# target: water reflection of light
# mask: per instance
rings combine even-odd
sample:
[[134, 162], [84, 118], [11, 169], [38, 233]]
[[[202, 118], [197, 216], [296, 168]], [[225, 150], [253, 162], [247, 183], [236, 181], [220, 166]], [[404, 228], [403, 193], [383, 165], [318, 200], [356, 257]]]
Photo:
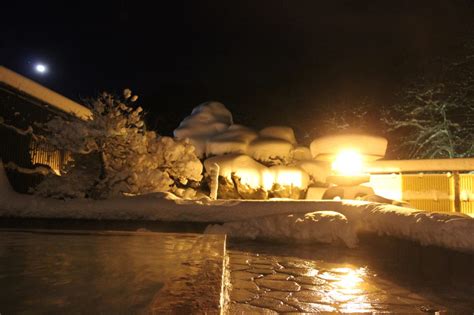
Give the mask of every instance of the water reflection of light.
[[341, 280], [338, 281], [334, 283], [337, 287], [345, 289], [351, 289], [355, 288], [363, 281], [362, 276], [365, 275], [365, 270], [362, 268], [360, 268], [356, 270], [350, 270], [340, 276]]
[[304, 275], [306, 276], [313, 277], [317, 275], [320, 272], [316, 269], [310, 268], [312, 269], [307, 270]]
[[341, 309], [345, 312], [358, 312], [358, 311], [371, 309], [371, 306], [366, 297], [367, 293], [362, 287], [365, 277], [367, 273], [365, 268], [351, 269], [353, 268], [335, 268], [330, 272], [338, 274], [338, 280], [333, 282], [332, 281], [333, 289], [327, 293], [332, 300], [341, 303], [345, 303], [340, 305]]

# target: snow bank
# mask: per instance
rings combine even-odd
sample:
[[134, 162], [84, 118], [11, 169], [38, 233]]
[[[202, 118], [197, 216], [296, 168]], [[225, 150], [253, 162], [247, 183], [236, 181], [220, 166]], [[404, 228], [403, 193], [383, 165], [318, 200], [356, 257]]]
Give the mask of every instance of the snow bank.
[[474, 219], [466, 215], [449, 213], [430, 212], [384, 204], [369, 204], [357, 207], [360, 212], [355, 220], [359, 226], [358, 230], [406, 239], [418, 242], [422, 245], [434, 245], [447, 248], [468, 251], [474, 251]]
[[233, 124], [226, 130], [221, 133], [214, 136], [207, 141], [206, 150], [206, 155], [209, 156], [220, 155], [232, 153], [246, 154], [248, 147], [249, 143], [254, 140], [257, 136], [256, 132], [244, 126]]
[[[350, 241], [350, 231], [357, 233], [371, 233], [391, 236], [414, 241], [424, 245], [433, 245], [461, 251], [474, 252], [474, 219], [466, 215], [447, 213], [433, 213], [389, 205], [358, 201], [340, 201], [276, 200], [265, 201], [247, 200], [211, 200], [207, 198], [196, 200], [183, 200], [169, 193], [156, 193], [138, 196], [114, 198], [97, 201], [85, 199], [57, 200], [19, 194], [11, 189], [1, 164], [0, 167], [0, 217], [7, 217], [130, 220], [190, 221], [199, 222], [232, 222], [232, 227], [240, 224], [241, 228], [255, 226], [258, 219], [268, 222], [266, 226], [267, 231], [257, 233], [266, 237], [274, 231], [288, 229], [294, 233], [302, 233], [287, 239], [315, 240], [328, 239], [323, 237], [329, 235], [336, 236], [350, 246], [355, 243]], [[314, 213], [316, 211], [334, 211], [343, 215], [313, 215], [313, 218], [302, 217], [298, 214]], [[297, 224], [280, 219], [270, 218], [291, 214], [304, 221]], [[331, 222], [339, 224], [340, 234], [330, 234], [331, 228], [322, 222]], [[327, 232], [320, 235], [313, 234], [320, 228]], [[343, 229], [349, 231], [347, 235], [342, 233]], [[346, 219], [350, 228], [343, 224]]]
[[205, 233], [214, 234], [226, 234], [231, 237], [249, 239], [253, 240], [258, 239], [285, 242], [312, 243], [312, 242], [327, 243], [338, 243], [342, 242], [347, 246], [351, 248], [356, 246], [357, 242], [357, 237], [352, 225], [350, 225], [346, 217], [340, 213], [332, 211], [317, 211], [303, 214], [278, 215], [262, 217], [239, 222], [232, 222], [221, 225], [211, 225], [207, 227]]
[[[219, 227], [215, 225], [208, 228], [207, 233], [221, 233], [225, 232], [241, 238], [256, 239], [273, 239], [282, 240], [286, 237], [288, 241], [299, 240], [306, 241], [325, 242], [329, 239], [340, 239], [349, 247], [354, 246], [357, 242], [356, 234], [363, 233], [372, 233], [378, 235], [385, 235], [417, 242], [422, 245], [432, 245], [460, 251], [474, 252], [474, 219], [466, 215], [446, 213], [435, 213], [390, 205], [365, 202], [348, 201], [327, 203], [323, 206], [320, 201], [308, 202], [294, 201], [303, 207], [293, 207], [293, 214], [306, 212], [313, 213], [308, 209], [323, 209], [335, 211], [347, 220], [348, 225], [341, 224], [340, 219], [322, 220], [304, 219], [305, 224], [294, 225], [291, 218], [286, 219], [282, 216], [277, 214], [262, 218], [253, 218], [236, 222], [225, 223]], [[338, 232], [327, 226], [328, 222], [334, 223], [334, 229], [340, 228]], [[313, 230], [323, 229], [320, 235]], [[276, 210], [279, 205], [273, 204]], [[289, 232], [282, 232], [285, 228]], [[290, 210], [292, 205], [287, 204]], [[301, 215], [296, 217], [301, 219]]]
[[360, 134], [342, 134], [340, 135], [332, 135], [318, 138], [313, 141], [310, 146], [311, 152], [313, 157], [319, 159], [326, 159], [331, 156], [333, 156], [344, 150], [354, 150], [362, 154], [367, 158], [377, 159], [384, 157], [387, 147], [387, 139], [382, 137]]
[[233, 122], [231, 113], [222, 103], [216, 102], [206, 102], [196, 107], [192, 110], [191, 115], [186, 117], [174, 131], [174, 136], [180, 139], [189, 138], [191, 143], [196, 147], [196, 152], [199, 157], [201, 157], [205, 154], [207, 140], [213, 136], [222, 132], [228, 128]]

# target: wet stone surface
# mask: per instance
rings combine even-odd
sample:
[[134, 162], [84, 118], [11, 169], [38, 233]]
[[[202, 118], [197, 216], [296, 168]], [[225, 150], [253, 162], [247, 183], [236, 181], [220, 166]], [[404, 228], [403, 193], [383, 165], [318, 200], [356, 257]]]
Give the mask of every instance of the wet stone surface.
[[420, 294], [415, 287], [407, 287], [379, 275], [363, 260], [356, 257], [362, 253], [357, 253], [352, 257], [352, 253], [342, 259], [334, 259], [330, 262], [319, 259], [311, 259], [268, 253], [261, 253], [257, 250], [246, 251], [244, 247], [234, 248], [227, 251], [229, 257], [231, 285], [230, 296], [230, 314], [237, 314], [258, 313], [263, 314], [286, 313], [310, 313], [331, 312], [354, 313], [382, 312], [432, 314], [437, 311], [442, 313], [446, 311], [469, 311], [470, 307], [474, 307], [474, 299], [464, 298], [459, 305], [455, 303], [442, 303], [435, 295], [425, 294]]

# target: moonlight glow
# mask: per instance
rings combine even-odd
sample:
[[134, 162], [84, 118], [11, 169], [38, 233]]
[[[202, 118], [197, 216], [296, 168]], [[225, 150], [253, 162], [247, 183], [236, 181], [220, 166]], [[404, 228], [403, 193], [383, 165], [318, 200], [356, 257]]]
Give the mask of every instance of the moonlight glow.
[[43, 64], [39, 64], [35, 65], [35, 68], [36, 72], [43, 74], [47, 72], [47, 67]]

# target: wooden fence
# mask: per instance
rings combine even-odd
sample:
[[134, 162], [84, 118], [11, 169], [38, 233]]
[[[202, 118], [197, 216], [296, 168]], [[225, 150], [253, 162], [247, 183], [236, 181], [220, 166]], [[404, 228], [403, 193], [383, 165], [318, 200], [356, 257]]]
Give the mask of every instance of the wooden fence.
[[441, 174], [389, 174], [371, 175], [371, 185], [377, 194], [393, 199], [397, 199], [405, 201], [409, 203], [411, 207], [423, 210], [446, 212], [459, 212], [467, 214], [474, 215], [474, 174], [466, 173], [462, 174], [446, 172]]

